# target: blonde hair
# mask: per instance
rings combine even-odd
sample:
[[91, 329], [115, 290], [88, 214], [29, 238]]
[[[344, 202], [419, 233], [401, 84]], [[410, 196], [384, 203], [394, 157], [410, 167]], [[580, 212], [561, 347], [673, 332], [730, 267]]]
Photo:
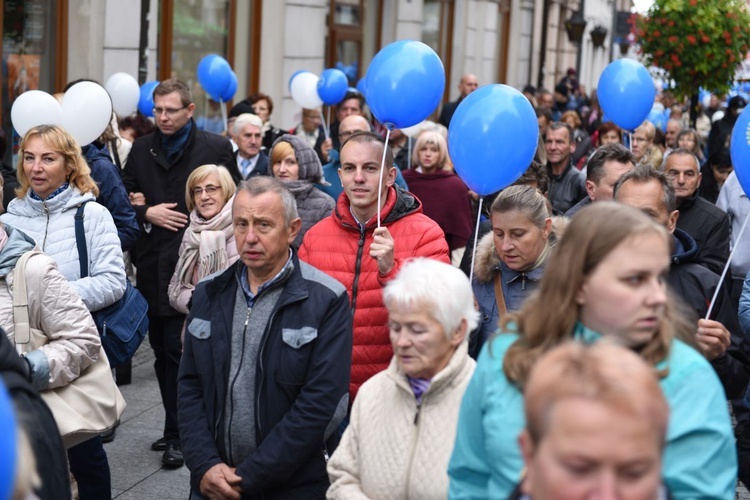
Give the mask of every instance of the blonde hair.
[[271, 167], [275, 164], [282, 161], [290, 154], [296, 157], [296, 153], [293, 147], [289, 142], [283, 141], [278, 141], [273, 147], [271, 151], [270, 157], [270, 161]]
[[193, 191], [198, 184], [207, 178], [210, 174], [216, 174], [218, 177], [224, 203], [228, 202], [235, 193], [237, 187], [229, 172], [225, 167], [212, 164], [208, 164], [196, 168], [190, 175], [187, 180], [185, 198], [187, 207], [189, 211], [195, 210], [195, 199], [194, 201]]
[[660, 448], [664, 446], [669, 416], [669, 408], [658, 382], [656, 371], [634, 352], [610, 342], [604, 341], [590, 346], [575, 342], [568, 342], [554, 348], [542, 356], [531, 371], [525, 390], [524, 401], [527, 429], [533, 443], [540, 444], [551, 423], [552, 411], [555, 405], [567, 399], [583, 399], [605, 405], [621, 413], [644, 421], [658, 432]]
[[24, 151], [29, 141], [34, 138], [39, 138], [52, 150], [63, 157], [68, 183], [82, 193], [91, 193], [98, 198], [99, 189], [96, 183], [92, 178], [90, 168], [86, 160], [82, 155], [81, 148], [73, 137], [61, 127], [54, 125], [42, 125], [30, 129], [22, 139], [19, 148], [20, 152], [17, 165], [17, 178], [20, 186], [15, 190], [17, 197], [22, 198], [27, 194], [30, 187], [23, 165], [24, 161]]
[[438, 131], [423, 131], [420, 134], [413, 149], [412, 156], [412, 165], [415, 167], [419, 165], [419, 152], [429, 146], [435, 145], [438, 150], [438, 170], [446, 170], [446, 166], [448, 158], [447, 143], [444, 137]]
[[[579, 318], [580, 307], [576, 298], [586, 279], [608, 255], [624, 242], [632, 238], [646, 234], [656, 234], [669, 244], [670, 236], [666, 229], [635, 208], [612, 202], [598, 202], [584, 208], [573, 218], [557, 244], [548, 262], [538, 290], [527, 299], [520, 311], [508, 315], [501, 320], [501, 329], [506, 330], [518, 330], [522, 336], [508, 349], [503, 362], [503, 370], [509, 380], [523, 387], [534, 364], [547, 351], [571, 338], [572, 333]], [[640, 351], [641, 356], [652, 366], [666, 359], [677, 330], [682, 324], [672, 303], [668, 300], [663, 318], [655, 335]], [[667, 369], [661, 374], [666, 377]]]

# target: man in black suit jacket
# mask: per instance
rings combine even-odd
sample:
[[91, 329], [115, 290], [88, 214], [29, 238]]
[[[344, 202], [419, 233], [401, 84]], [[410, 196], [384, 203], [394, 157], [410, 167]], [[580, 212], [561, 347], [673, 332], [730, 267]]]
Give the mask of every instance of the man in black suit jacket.
[[460, 97], [456, 101], [448, 103], [444, 105], [439, 118], [438, 122], [448, 128], [451, 120], [451, 119], [456, 109], [460, 103], [465, 97], [478, 88], [478, 81], [476, 76], [472, 74], [464, 74], [459, 83], [458, 88], [460, 92]]
[[243, 180], [259, 175], [270, 175], [268, 164], [268, 157], [266, 153], [261, 150], [263, 135], [262, 129], [263, 125], [262, 120], [256, 115], [248, 113], [243, 113], [236, 118], [233, 127], [233, 136], [238, 148], [236, 155], [236, 166]]

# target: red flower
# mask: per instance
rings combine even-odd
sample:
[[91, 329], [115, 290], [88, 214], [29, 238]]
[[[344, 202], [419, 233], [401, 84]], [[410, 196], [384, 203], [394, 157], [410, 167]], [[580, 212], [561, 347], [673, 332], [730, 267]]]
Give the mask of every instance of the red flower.
[[697, 0], [690, 0], [689, 4], [690, 4], [691, 7], [696, 7], [697, 5]]
[[679, 39], [677, 36], [673, 35], [667, 38], [670, 43], [677, 43]]
[[730, 38], [731, 35], [730, 34], [728, 31], [724, 31], [722, 35], [725, 38]]
[[688, 42], [692, 45], [695, 45], [697, 42], [696, 37], [692, 35], [688, 35], [687, 38]]
[[655, 30], [654, 32], [653, 30], [653, 36], [657, 38], [661, 36], [661, 32], [659, 30]]
[[702, 40], [704, 43], [708, 43], [710, 40], [710, 38], [708, 36], [704, 35], [702, 36]]

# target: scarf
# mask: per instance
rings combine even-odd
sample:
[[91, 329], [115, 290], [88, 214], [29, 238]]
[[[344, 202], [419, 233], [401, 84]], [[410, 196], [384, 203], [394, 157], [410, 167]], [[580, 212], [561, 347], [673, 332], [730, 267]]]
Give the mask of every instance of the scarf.
[[163, 150], [166, 155], [169, 162], [171, 162], [186, 146], [190, 137], [193, 126], [192, 118], [190, 119], [183, 128], [171, 135], [161, 135], [161, 145]]
[[[224, 206], [219, 214], [208, 220], [203, 219], [194, 209], [190, 215], [190, 224], [184, 234], [183, 240], [185, 247], [178, 260], [175, 271], [180, 286], [170, 287], [169, 294], [170, 299], [175, 299], [181, 287], [193, 288], [195, 284], [203, 278], [228, 267], [229, 261], [226, 245], [227, 240], [233, 235], [233, 230], [231, 210], [234, 196]], [[193, 283], [193, 276], [197, 267], [197, 280]]]
[[408, 381], [418, 403], [422, 404], [421, 403], [422, 398], [424, 394], [430, 386], [431, 380], [424, 379], [407, 376]]

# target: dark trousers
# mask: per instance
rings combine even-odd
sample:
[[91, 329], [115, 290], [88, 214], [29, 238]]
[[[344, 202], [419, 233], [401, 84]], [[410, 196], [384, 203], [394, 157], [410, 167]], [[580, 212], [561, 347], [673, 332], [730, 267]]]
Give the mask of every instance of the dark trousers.
[[80, 500], [111, 500], [111, 481], [110, 470], [106, 453], [104, 450], [101, 437], [98, 436], [72, 447], [67, 450], [70, 469], [77, 482]]
[[177, 419], [177, 379], [182, 349], [182, 345], [180, 337], [185, 316], [149, 316], [149, 338], [150, 344], [155, 354], [154, 366], [165, 412], [164, 438], [168, 443], [179, 444], [179, 435]]

